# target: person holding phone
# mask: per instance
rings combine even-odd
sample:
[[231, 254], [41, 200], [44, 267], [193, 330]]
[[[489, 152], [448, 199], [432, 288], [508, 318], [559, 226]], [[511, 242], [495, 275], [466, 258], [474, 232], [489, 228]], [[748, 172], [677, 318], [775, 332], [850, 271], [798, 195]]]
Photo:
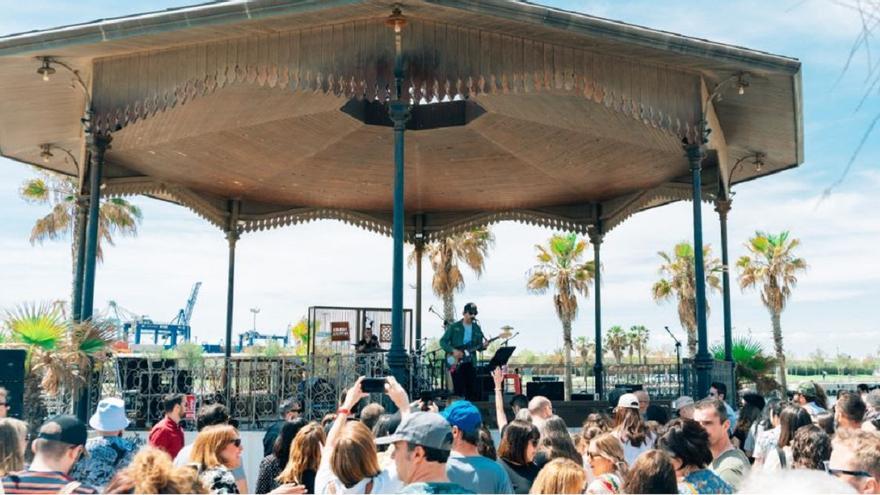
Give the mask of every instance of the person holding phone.
[[454, 394], [471, 401], [479, 401], [476, 373], [472, 358], [472, 353], [483, 350], [487, 347], [487, 342], [476, 319], [478, 312], [476, 304], [470, 303], [465, 304], [462, 318], [447, 327], [440, 341], [440, 346], [452, 359], [450, 370], [453, 384]]
[[398, 493], [403, 486], [395, 470], [380, 468], [377, 448], [371, 432], [360, 421], [347, 421], [352, 411], [361, 400], [367, 397], [377, 384], [383, 387], [384, 391], [398, 408], [403, 419], [410, 414], [409, 400], [406, 391], [393, 377], [367, 379], [361, 376], [347, 391], [341, 407], [337, 411], [333, 424], [327, 436], [315, 482], [315, 493], [354, 494]]

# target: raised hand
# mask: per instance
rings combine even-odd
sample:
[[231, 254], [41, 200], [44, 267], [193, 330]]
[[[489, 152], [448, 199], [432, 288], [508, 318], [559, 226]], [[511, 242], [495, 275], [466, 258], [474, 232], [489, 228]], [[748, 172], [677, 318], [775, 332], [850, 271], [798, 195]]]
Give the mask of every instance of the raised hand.
[[403, 416], [404, 415], [408, 414], [410, 410], [408, 395], [406, 391], [396, 380], [394, 376], [388, 376], [386, 379], [385, 390], [387, 395], [398, 408]]
[[364, 393], [362, 389], [361, 384], [364, 378], [362, 375], [356, 381], [347, 391], [342, 407], [350, 411], [364, 398], [369, 397], [369, 394]]
[[491, 373], [494, 382], [495, 390], [501, 390], [503, 383], [504, 379], [503, 377], [503, 373], [500, 367], [496, 367]]

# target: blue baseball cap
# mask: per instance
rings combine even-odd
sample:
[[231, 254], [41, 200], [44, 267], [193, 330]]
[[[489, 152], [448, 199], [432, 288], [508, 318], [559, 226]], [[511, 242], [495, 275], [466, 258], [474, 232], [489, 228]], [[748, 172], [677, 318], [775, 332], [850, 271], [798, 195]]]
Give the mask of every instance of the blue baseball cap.
[[448, 422], [451, 426], [455, 426], [466, 433], [471, 433], [479, 429], [482, 423], [482, 417], [477, 407], [468, 401], [460, 400], [447, 407], [441, 414]]

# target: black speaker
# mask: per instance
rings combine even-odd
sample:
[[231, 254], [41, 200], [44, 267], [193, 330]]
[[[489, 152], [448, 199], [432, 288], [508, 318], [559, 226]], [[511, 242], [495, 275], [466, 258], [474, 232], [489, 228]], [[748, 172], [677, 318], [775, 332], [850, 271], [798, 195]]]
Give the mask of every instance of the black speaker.
[[0, 352], [0, 387], [4, 388], [7, 392], [6, 401], [9, 407], [7, 414], [11, 417], [22, 418], [23, 410], [24, 383], [25, 363], [26, 351], [22, 349], [2, 349]]
[[535, 396], [544, 396], [552, 401], [554, 400], [561, 401], [564, 397], [564, 383], [559, 381], [553, 382], [536, 382], [532, 381], [527, 383], [526, 389], [529, 400]]
[[572, 401], [593, 401], [595, 397], [596, 396], [592, 393], [573, 393], [571, 397]]

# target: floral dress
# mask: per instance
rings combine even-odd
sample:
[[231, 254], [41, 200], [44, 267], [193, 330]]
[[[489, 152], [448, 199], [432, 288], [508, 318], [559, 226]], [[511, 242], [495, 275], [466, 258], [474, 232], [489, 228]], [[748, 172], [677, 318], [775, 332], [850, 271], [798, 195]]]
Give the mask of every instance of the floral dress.
[[116, 436], [108, 437], [103, 436], [95, 437], [87, 441], [85, 449], [88, 455], [82, 457], [73, 467], [69, 475], [72, 479], [101, 490], [118, 471], [128, 466], [137, 452], [145, 443], [144, 439], [136, 435], [128, 437], [120, 437]]
[[224, 466], [216, 466], [216, 467], [205, 469], [199, 474], [199, 478], [212, 494], [236, 494], [240, 493], [236, 484], [233, 472]]
[[691, 473], [685, 476], [682, 481], [678, 483], [678, 488], [679, 494], [734, 494], [734, 488], [708, 469], [702, 469]]
[[765, 461], [770, 452], [775, 450], [778, 444], [781, 428], [778, 426], [770, 430], [766, 430], [759, 434], [756, 440], [753, 456], [756, 460], [761, 459]]
[[585, 493], [588, 494], [618, 494], [622, 492], [623, 480], [615, 473], [607, 473], [599, 476], [589, 483]]

